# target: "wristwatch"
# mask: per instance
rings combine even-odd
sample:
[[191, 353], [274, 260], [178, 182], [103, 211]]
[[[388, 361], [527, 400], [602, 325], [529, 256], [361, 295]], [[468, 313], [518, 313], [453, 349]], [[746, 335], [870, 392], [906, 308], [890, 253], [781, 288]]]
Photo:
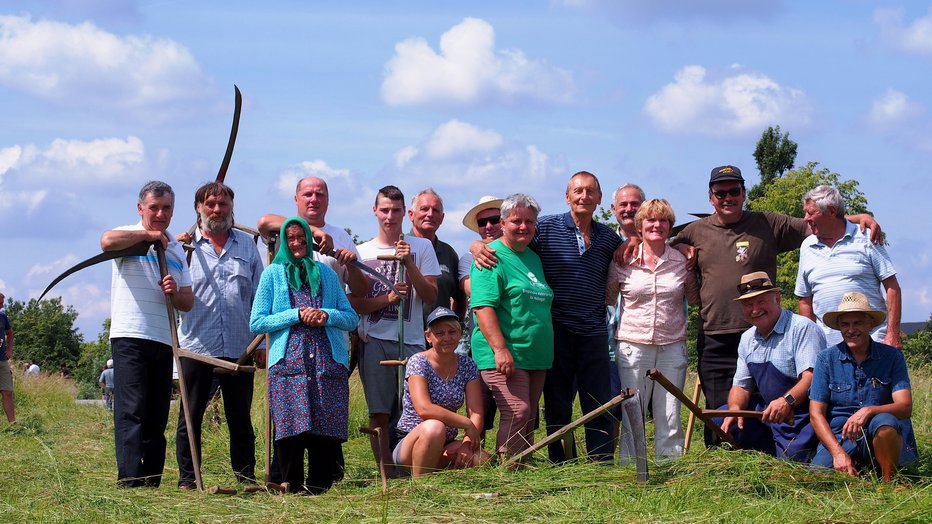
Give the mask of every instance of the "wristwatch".
[[789, 393], [783, 396], [783, 398], [792, 408], [794, 406], [796, 401], [795, 397], [793, 397], [793, 395]]

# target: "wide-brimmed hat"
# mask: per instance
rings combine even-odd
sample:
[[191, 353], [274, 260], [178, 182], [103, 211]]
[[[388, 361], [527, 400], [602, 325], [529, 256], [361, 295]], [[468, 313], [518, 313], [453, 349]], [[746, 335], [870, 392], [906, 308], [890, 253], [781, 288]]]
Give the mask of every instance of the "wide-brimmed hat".
[[779, 290], [773, 283], [767, 273], [763, 271], [759, 271], [743, 275], [738, 286], [739, 297], [733, 300], [742, 300], [751, 298], [767, 292]]
[[468, 211], [462, 221], [463, 225], [477, 233], [482, 234], [477, 222], [476, 215], [481, 212], [490, 209], [499, 209], [503, 201], [504, 200], [491, 195], [487, 195], [480, 198], [479, 203]]
[[841, 299], [837, 311], [827, 312], [823, 315], [823, 323], [827, 326], [833, 329], [839, 329], [838, 324], [838, 319], [842, 314], [858, 312], [867, 314], [874, 323], [874, 327], [880, 324], [886, 319], [886, 311], [872, 309], [865, 294], [858, 292], [847, 292]]

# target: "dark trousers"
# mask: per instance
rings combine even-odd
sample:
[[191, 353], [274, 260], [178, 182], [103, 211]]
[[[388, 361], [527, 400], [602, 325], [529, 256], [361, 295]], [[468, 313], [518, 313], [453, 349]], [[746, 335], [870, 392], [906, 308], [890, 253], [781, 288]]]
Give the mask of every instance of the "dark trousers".
[[[237, 375], [218, 374], [219, 386], [223, 399], [224, 409], [230, 436], [229, 454], [233, 471], [239, 482], [255, 482], [255, 436], [251, 421], [251, 409], [253, 393], [253, 373], [241, 373]], [[215, 376], [212, 365], [189, 359], [180, 359], [185, 382], [199, 462], [201, 457], [201, 431], [204, 414], [212, 395], [212, 385]], [[179, 470], [179, 485], [194, 485], [195, 474], [185, 421], [184, 410], [180, 408], [176, 434], [176, 454]], [[223, 360], [236, 361], [232, 357]]]
[[[296, 436], [284, 438], [275, 442], [279, 454], [281, 475], [282, 479], [290, 484], [289, 491], [294, 492], [301, 492], [303, 484], [308, 492], [315, 495], [325, 492], [332, 486], [337, 471], [340, 467], [337, 460], [337, 455], [342, 442], [336, 438], [317, 435], [306, 432]], [[306, 450], [308, 455], [307, 476], [304, 475], [304, 456]]]
[[[581, 335], [573, 333], [554, 321], [554, 360], [552, 368], [548, 371], [544, 388], [544, 405], [546, 428], [548, 436], [572, 421], [574, 399], [577, 389], [583, 414], [589, 413], [610, 399], [609, 359], [607, 349], [607, 334], [593, 335]], [[585, 438], [588, 457], [594, 461], [611, 461], [613, 456], [612, 435], [612, 417], [606, 412], [585, 424]], [[570, 456], [565, 452], [562, 442], [558, 441], [548, 446], [549, 457], [554, 463], [575, 459], [575, 446], [571, 446]]]
[[[723, 405], [727, 405], [728, 395], [732, 385], [737, 363], [739, 342], [741, 337], [741, 333], [716, 334], [706, 334], [700, 331], [697, 338], [698, 373], [702, 384], [702, 388], [706, 401], [706, 409], [716, 409]], [[704, 439], [706, 446], [712, 446], [718, 444], [719, 438], [706, 426], [704, 432]]]
[[124, 487], [159, 486], [163, 472], [166, 453], [165, 429], [167, 424], [172, 388], [172, 357], [171, 346], [148, 340], [132, 338], [115, 338], [110, 340], [114, 364], [114, 425], [115, 445], [119, 484]]

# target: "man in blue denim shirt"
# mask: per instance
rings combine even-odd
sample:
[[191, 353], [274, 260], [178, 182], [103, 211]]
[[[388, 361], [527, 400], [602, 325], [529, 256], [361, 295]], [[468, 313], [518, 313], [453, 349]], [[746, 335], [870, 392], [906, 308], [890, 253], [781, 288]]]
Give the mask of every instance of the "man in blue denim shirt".
[[912, 408], [911, 388], [905, 361], [901, 351], [893, 347], [871, 340], [870, 331], [885, 319], [886, 313], [871, 309], [866, 295], [851, 291], [843, 296], [837, 311], [826, 313], [823, 318], [825, 325], [842, 332], [843, 342], [825, 349], [818, 356], [810, 393], [810, 407], [811, 423], [821, 443], [812, 464], [855, 475], [862, 466], [879, 466], [884, 480], [891, 480], [898, 467], [915, 459], [917, 452], [915, 439], [910, 419]]

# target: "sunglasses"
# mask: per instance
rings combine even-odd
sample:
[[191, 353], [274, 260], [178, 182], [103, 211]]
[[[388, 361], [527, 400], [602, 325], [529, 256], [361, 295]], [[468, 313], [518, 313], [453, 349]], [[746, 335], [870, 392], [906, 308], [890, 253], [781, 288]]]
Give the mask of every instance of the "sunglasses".
[[769, 279], [761, 278], [757, 279], [754, 279], [747, 282], [740, 283], [737, 287], [740, 295], [753, 290], [767, 290], [775, 288]]
[[712, 193], [717, 199], [722, 200], [727, 196], [736, 197], [742, 193], [743, 189], [744, 188], [737, 187], [724, 191], [726, 190], [714, 191]]
[[500, 216], [490, 216], [492, 217], [480, 218], [477, 219], [477, 223], [479, 227], [485, 227], [489, 224], [495, 225], [500, 223]]

